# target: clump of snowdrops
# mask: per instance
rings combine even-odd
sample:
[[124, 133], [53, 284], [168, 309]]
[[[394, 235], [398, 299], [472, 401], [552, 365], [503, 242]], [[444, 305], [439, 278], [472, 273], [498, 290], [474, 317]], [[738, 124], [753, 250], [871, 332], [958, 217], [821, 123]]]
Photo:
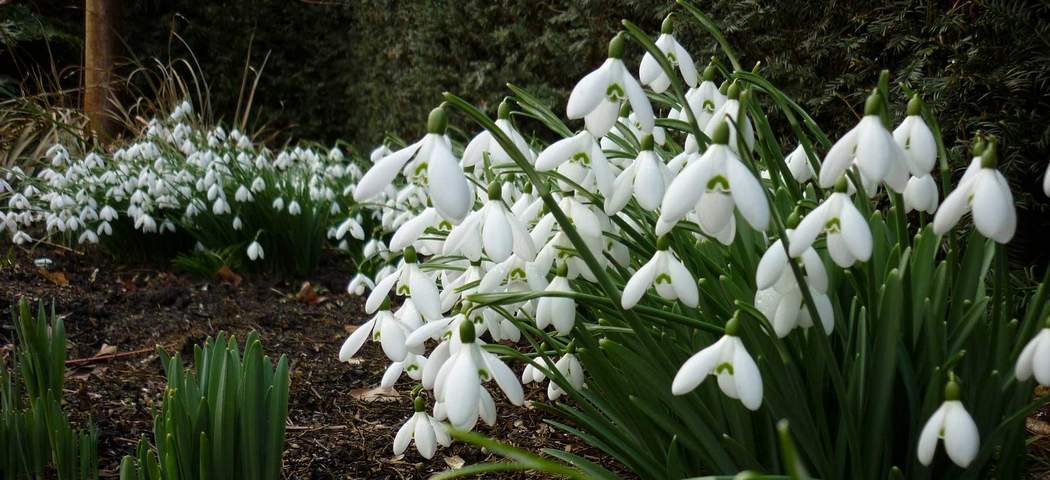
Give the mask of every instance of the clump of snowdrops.
[[45, 240], [71, 245], [100, 243], [118, 258], [168, 258], [195, 248], [223, 256], [223, 261], [245, 268], [304, 274], [316, 266], [326, 240], [346, 248], [348, 239], [364, 237], [363, 220], [347, 197], [362, 171], [336, 147], [328, 151], [309, 147], [296, 147], [275, 151], [256, 143], [241, 131], [201, 127], [188, 101], [176, 107], [168, 118], [151, 120], [139, 138], [109, 154], [94, 152], [76, 156], [60, 144], [47, 151], [49, 165], [30, 176], [16, 168], [5, 172], [5, 180], [0, 186], [5, 198], [0, 217], [0, 228], [7, 231], [16, 245]]
[[[514, 406], [526, 401], [522, 384], [545, 383], [548, 402], [533, 403], [551, 414], [549, 423], [604, 451], [640, 477], [662, 479], [753, 470], [800, 478], [983, 477], [1017, 478], [1025, 467], [1024, 418], [1048, 400], [1034, 395], [1034, 384], [1050, 385], [1050, 316], [1045, 287], [1024, 271], [1011, 271], [1005, 256], [1017, 225], [1013, 197], [997, 168], [997, 140], [976, 132], [964, 159], [946, 150], [934, 115], [905, 83], [891, 90], [886, 71], [873, 89], [856, 124], [833, 126], [843, 134], [831, 138], [805, 111], [761, 75], [761, 68], [745, 69], [710, 19], [685, 0], [675, 18], [696, 20], [719, 42], [723, 56], [699, 67], [675, 37], [671, 16], [655, 41], [631, 23], [610, 42], [608, 59], [577, 83], [564, 109], [577, 131], [521, 88], [499, 107], [496, 121], [453, 93], [431, 113], [424, 138], [395, 152], [381, 151], [354, 191], [354, 199], [382, 205], [392, 237], [382, 249], [395, 259], [374, 278], [354, 278], [371, 318], [346, 339], [338, 358], [347, 361], [369, 340], [379, 343], [391, 363], [381, 383], [391, 385], [404, 375], [416, 384], [414, 412], [395, 436], [394, 453], [403, 453], [412, 442], [425, 459], [458, 434], [498, 419], [494, 397], [503, 396]], [[569, 467], [512, 452], [518, 463], [476, 466], [458, 475], [493, 468], [544, 468], [570, 476], [610, 478], [615, 475], [570, 452], [546, 450]], [[460, 150], [446, 133], [449, 109], [459, 110], [483, 129]], [[560, 139], [546, 145], [516, 129], [516, 117], [535, 120]], [[629, 54], [642, 56], [637, 75], [624, 61]]]

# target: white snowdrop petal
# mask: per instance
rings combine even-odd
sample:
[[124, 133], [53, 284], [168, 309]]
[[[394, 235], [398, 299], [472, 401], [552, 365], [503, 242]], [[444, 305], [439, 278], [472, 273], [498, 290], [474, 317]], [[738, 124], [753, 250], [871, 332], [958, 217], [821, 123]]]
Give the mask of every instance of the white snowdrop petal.
[[473, 424], [479, 412], [479, 399], [481, 387], [477, 369], [473, 356], [467, 350], [461, 350], [458, 354], [448, 361], [453, 362], [443, 383], [444, 402], [447, 416], [452, 425], [458, 428]]
[[414, 414], [400, 427], [395, 437], [393, 444], [393, 451], [396, 456], [404, 453], [412, 439], [414, 432], [417, 418]]
[[735, 380], [736, 392], [738, 397], [745, 407], [753, 411], [757, 410], [761, 406], [763, 394], [763, 387], [762, 380], [757, 365], [741, 343], [734, 350], [733, 366], [734, 370], [733, 376]]
[[959, 401], [953, 401], [950, 409], [945, 415], [944, 426], [944, 442], [946, 452], [951, 460], [960, 467], [965, 468], [975, 459], [979, 449], [979, 435], [977, 425]]
[[[414, 431], [414, 439], [417, 450], [424, 458], [431, 459], [436, 451], [436, 440], [434, 430], [429, 421], [425, 418], [420, 418], [415, 422]], [[415, 415], [426, 415], [421, 412]]]
[[725, 344], [728, 337], [724, 337], [717, 342], [695, 354], [686, 361], [682, 365], [674, 378], [672, 385], [672, 393], [675, 395], [683, 395], [695, 389], [712, 371], [715, 367], [720, 357], [722, 348]]
[[943, 426], [946, 412], [946, 406], [942, 405], [933, 414], [926, 423], [921, 431], [917, 447], [917, 454], [918, 458], [923, 465], [929, 466], [932, 462], [940, 435], [941, 430]]
[[622, 292], [621, 301], [622, 308], [629, 309], [636, 305], [644, 294], [652, 284], [657, 273], [658, 258], [659, 252], [633, 274], [624, 287]]

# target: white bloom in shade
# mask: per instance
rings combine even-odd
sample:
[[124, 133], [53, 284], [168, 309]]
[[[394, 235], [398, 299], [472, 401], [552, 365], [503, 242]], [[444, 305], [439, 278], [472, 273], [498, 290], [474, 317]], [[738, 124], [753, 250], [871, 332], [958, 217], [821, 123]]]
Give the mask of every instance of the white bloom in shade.
[[[463, 167], [475, 166], [485, 160], [491, 165], [505, 165], [514, 163], [511, 157], [489, 131], [485, 130], [478, 134], [468, 143], [463, 152]], [[535, 155], [528, 143], [510, 121], [510, 107], [508, 101], [504, 100], [498, 108], [496, 125], [512, 142], [517, 150], [522, 153], [530, 164], [535, 162]]]
[[237, 231], [241, 230], [243, 227], [243, 222], [239, 216], [235, 216], [235, 217], [232, 222], [232, 228]]
[[461, 322], [459, 328], [460, 346], [441, 367], [434, 384], [435, 399], [443, 404], [449, 421], [456, 428], [470, 430], [476, 422], [479, 415], [483, 394], [482, 383], [493, 378], [512, 404], [519, 406], [524, 403], [524, 394], [521, 385], [511, 369], [496, 356], [482, 349], [475, 339], [475, 330], [472, 322]]
[[657, 240], [657, 250], [651, 259], [634, 273], [625, 286], [622, 293], [621, 304], [624, 309], [629, 309], [635, 306], [649, 287], [654, 286], [658, 294], [663, 298], [670, 300], [680, 300], [689, 307], [697, 307], [699, 299], [699, 294], [696, 281], [688, 270], [668, 246], [668, 239], [665, 235]]
[[[585, 378], [582, 365], [572, 351], [573, 349], [570, 344], [570, 351], [564, 355], [555, 363], [555, 367], [568, 382], [571, 387], [576, 390], [581, 390], [584, 386]], [[549, 400], [554, 401], [566, 393], [555, 381], [551, 380], [548, 385], [547, 393]]]
[[360, 273], [354, 276], [348, 284], [346, 292], [352, 295], [360, 296], [364, 294], [366, 290], [370, 290], [375, 288], [374, 282], [368, 277]]
[[792, 176], [798, 183], [803, 183], [817, 176], [811, 164], [803, 146], [800, 143], [785, 159], [789, 170]]
[[719, 388], [730, 398], [739, 399], [746, 408], [755, 411], [761, 406], [763, 394], [763, 384], [757, 365], [747, 351], [741, 340], [736, 334], [740, 320], [735, 316], [726, 324], [725, 335], [718, 341], [689, 358], [680, 368], [673, 381], [672, 390], [673, 395], [682, 395], [691, 391], [701, 384], [709, 375], [717, 375]]
[[500, 185], [494, 181], [488, 190], [489, 201], [479, 210], [470, 213], [463, 222], [451, 229], [444, 243], [443, 253], [447, 255], [459, 253], [473, 261], [479, 260], [483, 252], [492, 262], [504, 262], [512, 253], [525, 260], [531, 261], [536, 255], [536, 249], [531, 236], [525, 226], [506, 207], [500, 197]]
[[[654, 43], [667, 59], [672, 67], [678, 67], [687, 84], [691, 87], [696, 86], [698, 77], [695, 65], [690, 55], [677, 41], [673, 35], [673, 24], [670, 14], [664, 21], [661, 28], [661, 34]], [[641, 60], [639, 72], [639, 81], [644, 85], [650, 86], [655, 93], [663, 93], [671, 84], [671, 80], [663, 70], [658, 62], [648, 51]]]
[[921, 115], [922, 102], [916, 93], [909, 101], [906, 118], [902, 122], [893, 132], [893, 138], [904, 153], [910, 169], [916, 177], [931, 172], [935, 164], [937, 153], [936, 141], [932, 131], [925, 122]]
[[953, 191], [947, 196], [935, 215], [933, 225], [935, 234], [942, 235], [955, 226], [962, 216], [971, 210], [974, 224], [981, 234], [1001, 244], [1009, 242], [1015, 234], [1017, 219], [1012, 193], [1006, 180], [996, 168], [996, 147], [994, 142], [990, 142], [984, 149], [981, 158], [981, 166], [972, 175], [968, 172]]
[[439, 107], [431, 111], [427, 127], [428, 132], [423, 139], [382, 158], [375, 163], [361, 179], [354, 190], [353, 197], [359, 203], [383, 193], [400, 171], [413, 182], [426, 185], [429, 197], [433, 205], [444, 218], [458, 222], [466, 216], [473, 204], [473, 194], [459, 163], [453, 154], [448, 139], [444, 135], [447, 125], [447, 115], [443, 108]]
[[414, 402], [415, 412], [398, 431], [395, 437], [393, 445], [393, 451], [396, 456], [404, 453], [410, 443], [414, 440], [417, 451], [426, 459], [431, 459], [436, 451], [438, 445], [446, 447], [451, 446], [451, 438], [448, 433], [445, 424], [432, 417], [425, 412], [423, 400], [417, 396]]
[[1042, 329], [1036, 336], [1029, 341], [1019, 355], [1015, 369], [1016, 378], [1020, 381], [1026, 381], [1034, 375], [1039, 385], [1050, 386], [1050, 327]]
[[[782, 338], [786, 336], [797, 326], [808, 328], [813, 326], [813, 319], [804, 301], [801, 287], [788, 263], [788, 256], [781, 240], [777, 240], [766, 251], [760, 261], [756, 273], [756, 291], [754, 304], [771, 322], [778, 337]], [[834, 310], [827, 294], [828, 284], [827, 273], [819, 255], [811, 248], [807, 248], [801, 255], [804, 277], [825, 333], [830, 334], [834, 327]], [[793, 230], [787, 230], [788, 236]]]
[[733, 209], [738, 209], [746, 221], [756, 230], [765, 231], [769, 221], [769, 207], [759, 181], [727, 145], [729, 133], [727, 121], [713, 133], [713, 142], [701, 157], [689, 163], [671, 182], [663, 199], [656, 228], [657, 235], [666, 234], [694, 208], [701, 228], [710, 235], [715, 235], [729, 227], [734, 220]]
[[278, 197], [272, 202], [272, 208], [277, 211], [281, 211], [284, 209], [285, 203], [283, 199], [284, 198]]
[[238, 202], [250, 202], [254, 200], [254, 197], [249, 189], [242, 184], [236, 191], [235, 196], [235, 200]]
[[976, 424], [959, 399], [960, 395], [960, 389], [953, 376], [945, 388], [945, 402], [934, 412], [921, 431], [918, 443], [917, 454], [921, 463], [927, 466], [931, 464], [939, 441], [943, 439], [945, 450], [952, 462], [960, 467], [965, 468], [975, 459], [979, 450], [979, 432]]
[[619, 115], [621, 103], [625, 100], [629, 102], [645, 132], [652, 132], [655, 124], [652, 107], [641, 86], [628, 71], [622, 60], [625, 38], [621, 32], [610, 42], [608, 59], [596, 70], [588, 74], [577, 83], [570, 95], [567, 106], [567, 118], [572, 119], [584, 118], [587, 130], [596, 137], [604, 137], [614, 125]]
[[[865, 115], [857, 125], [837, 141], [827, 153], [818, 178], [821, 188], [831, 188], [850, 167], [855, 164], [866, 181], [876, 184], [883, 182], [896, 192], [903, 192], [908, 179], [909, 167], [903, 151], [883, 124], [879, 114], [882, 108], [882, 96], [875, 92], [868, 98], [865, 108]], [[929, 171], [911, 171], [915, 175], [922, 175]]]
[[295, 216], [301, 214], [301, 209], [300, 205], [297, 201], [293, 200], [288, 205], [288, 211], [290, 215]]
[[247, 254], [250, 260], [255, 261], [264, 258], [264, 252], [263, 248], [258, 241], [253, 241], [247, 248]]
[[[706, 127], [716, 112], [720, 109], [727, 99], [714, 82], [716, 71], [714, 65], [709, 65], [703, 72], [703, 81], [695, 88], [690, 88], [685, 95], [687, 104], [692, 111], [697, 123], [701, 128]], [[684, 108], [677, 113], [677, 120], [688, 121], [688, 114]], [[690, 135], [692, 145], [696, 146], [696, 140]]]
[[604, 204], [605, 212], [610, 215], [614, 214], [622, 210], [633, 196], [642, 208], [648, 210], [654, 210], [658, 208], [666, 190], [668, 184], [671, 180], [671, 174], [666, 165], [653, 150], [653, 135], [647, 134], [642, 137], [640, 150], [635, 160], [616, 177], [613, 186], [612, 195], [606, 198]]
[[1050, 197], [1050, 164], [1044, 174], [1043, 181], [1042, 185], [1044, 194], [1048, 197]]
[[418, 267], [415, 249], [410, 246], [404, 250], [404, 260], [398, 268], [378, 282], [367, 298], [365, 306], [366, 313], [374, 313], [387, 299], [388, 292], [396, 286], [396, 294], [410, 298], [422, 316], [428, 320], [437, 320], [441, 318], [441, 307], [439, 294], [433, 278]]
[[871, 258], [873, 242], [871, 231], [867, 222], [853, 203], [852, 199], [845, 193], [847, 187], [844, 178], [836, 184], [836, 191], [815, 209], [806, 215], [795, 230], [789, 234], [790, 253], [792, 257], [799, 257], [807, 250], [821, 233], [827, 232], [826, 242], [828, 251], [835, 263], [841, 267], [848, 268], [858, 261], [866, 261]]
[[23, 231], [16, 231], [12, 238], [12, 242], [16, 245], [22, 245], [27, 243], [32, 242], [32, 237]]
[[[566, 177], [584, 188], [588, 188], [593, 185], [605, 196], [611, 195], [614, 179], [613, 173], [599, 144], [589, 132], [585, 130], [576, 135], [555, 142], [542, 151], [537, 158], [535, 166], [538, 172], [548, 171], [557, 169], [558, 173]], [[563, 185], [563, 190], [569, 190], [569, 185]]]
[[939, 201], [937, 186], [931, 175], [928, 174], [921, 177], [912, 177], [908, 182], [903, 194], [905, 209], [905, 213], [916, 210], [928, 213], [934, 213], [937, 209]]
[[251, 185], [251, 191], [257, 193], [262, 191], [266, 189], [266, 184], [264, 180], [260, 177], [256, 177], [253, 181]]
[[[574, 299], [570, 297], [550, 296], [544, 296], [539, 299], [537, 306], [535, 318], [538, 328], [544, 329], [549, 325], [553, 325], [559, 335], [569, 335], [575, 323], [576, 308]], [[560, 264], [558, 273], [544, 291], [550, 293], [554, 292], [561, 293], [573, 293], [568, 281], [564, 275], [567, 268], [564, 264]]]
[[[703, 127], [705, 135], [712, 138], [723, 123], [728, 124], [729, 132], [727, 143], [730, 149], [736, 152], [738, 147], [737, 125], [741, 104], [739, 100], [740, 92], [740, 87], [734, 82], [728, 89], [726, 100], [712, 115], [707, 124]], [[754, 128], [750, 119], [745, 112], [742, 133], [744, 144], [750, 149], [754, 148], [755, 137]]]

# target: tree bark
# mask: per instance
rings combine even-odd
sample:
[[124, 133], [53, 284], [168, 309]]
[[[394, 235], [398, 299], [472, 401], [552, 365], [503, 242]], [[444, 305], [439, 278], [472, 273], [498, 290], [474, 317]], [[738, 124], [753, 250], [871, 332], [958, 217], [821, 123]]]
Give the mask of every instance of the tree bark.
[[90, 131], [101, 140], [107, 140], [113, 135], [114, 119], [107, 113], [112, 88], [114, 61], [116, 53], [116, 25], [119, 0], [85, 0], [84, 103], [84, 112], [88, 118]]

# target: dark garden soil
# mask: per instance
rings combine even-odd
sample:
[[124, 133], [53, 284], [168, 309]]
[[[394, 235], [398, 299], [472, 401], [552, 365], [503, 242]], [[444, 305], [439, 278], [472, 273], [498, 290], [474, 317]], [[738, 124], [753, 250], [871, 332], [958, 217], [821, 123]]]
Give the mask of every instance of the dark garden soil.
[[[319, 271], [308, 279], [312, 284], [301, 294], [303, 280], [277, 280], [267, 276], [245, 276], [239, 286], [220, 279], [205, 282], [164, 268], [117, 266], [101, 254], [83, 254], [40, 246], [32, 252], [15, 247], [0, 263], [0, 311], [6, 312], [22, 298], [54, 304], [55, 312], [65, 320], [69, 345], [65, 399], [76, 424], [90, 417], [99, 427], [99, 455], [103, 477], [115, 478], [120, 458], [132, 452], [140, 436], [151, 435], [151, 413], [166, 386], [155, 346], [183, 353], [183, 358], [192, 358], [192, 346], [223, 330], [243, 339], [252, 330], [260, 331], [266, 352], [273, 357], [286, 353], [291, 363], [291, 385], [284, 473], [287, 479], [334, 478], [356, 479], [423, 478], [452, 467], [499, 459], [473, 446], [457, 443], [426, 461], [411, 447], [404, 455], [394, 456], [391, 445], [395, 432], [412, 411], [407, 392], [413, 384], [400, 382], [392, 392], [375, 392], [388, 361], [371, 341], [351, 364], [337, 362], [337, 351], [348, 333], [366, 320], [362, 299], [344, 293], [353, 266], [340, 257], [326, 258]], [[532, 451], [552, 447], [577, 453], [617, 470], [607, 456], [546, 425], [539, 409], [514, 407], [504, 402], [499, 405], [499, 420], [494, 428], [481, 427], [481, 432]], [[8, 355], [14, 334], [6, 313], [0, 321], [0, 355]], [[531, 385], [526, 390], [528, 400], [546, 400], [542, 389]], [[39, 271], [33, 260], [44, 256], [54, 262], [48, 271]], [[500, 478], [537, 478], [533, 473], [515, 473]]]

